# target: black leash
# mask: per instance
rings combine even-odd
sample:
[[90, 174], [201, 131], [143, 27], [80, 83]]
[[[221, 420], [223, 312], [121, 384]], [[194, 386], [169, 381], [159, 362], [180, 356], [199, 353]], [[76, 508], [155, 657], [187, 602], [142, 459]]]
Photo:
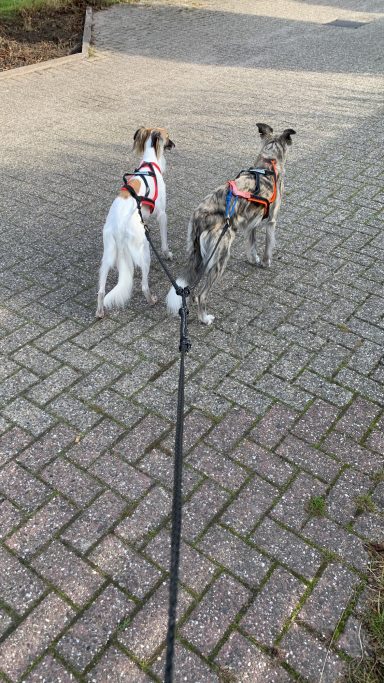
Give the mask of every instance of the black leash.
[[206, 262], [201, 264], [199, 273], [192, 286], [182, 287], [178, 285], [152, 241], [149, 229], [143, 218], [141, 207], [141, 199], [131, 186], [126, 186], [136, 201], [139, 215], [143, 225], [146, 237], [155, 255], [175, 290], [177, 295], [181, 297], [181, 306], [179, 310], [180, 320], [180, 340], [179, 344], [180, 358], [175, 443], [174, 477], [173, 486], [171, 546], [168, 623], [166, 645], [166, 659], [164, 677], [164, 683], [172, 683], [173, 679], [175, 634], [176, 630], [180, 553], [182, 514], [182, 484], [183, 450], [184, 410], [185, 360], [185, 355], [190, 349], [192, 345], [188, 335], [188, 319], [189, 311], [187, 305], [187, 301], [192, 289], [196, 287], [202, 276], [207, 265], [212, 258], [225, 234], [230, 226], [230, 219], [234, 210], [229, 215], [228, 210], [223, 228], [212, 252]]

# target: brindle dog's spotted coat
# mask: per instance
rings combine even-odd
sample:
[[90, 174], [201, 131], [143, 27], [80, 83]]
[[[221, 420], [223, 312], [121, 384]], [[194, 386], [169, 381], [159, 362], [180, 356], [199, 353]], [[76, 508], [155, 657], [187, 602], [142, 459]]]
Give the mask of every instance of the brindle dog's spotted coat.
[[[283, 177], [288, 145], [292, 144], [291, 136], [296, 132], [288, 128], [280, 135], [273, 135], [273, 129], [266, 124], [258, 123], [257, 125], [263, 144], [253, 167], [258, 168], [270, 168], [269, 159], [275, 159], [278, 173], [276, 199], [270, 206], [269, 216], [266, 220], [266, 238], [264, 254], [261, 262], [256, 250], [256, 229], [263, 217], [263, 206], [238, 198], [229, 229], [221, 241], [212, 259], [208, 265], [208, 270], [197, 296], [199, 320], [207, 324], [213, 323], [214, 316], [208, 315], [206, 309], [207, 296], [214, 282], [223, 272], [229, 258], [231, 245], [238, 230], [243, 227], [247, 241], [247, 256], [251, 263], [270, 267], [275, 240], [274, 233], [284, 187]], [[206, 197], [193, 213], [188, 228], [187, 252], [188, 260], [185, 278], [191, 285], [203, 262], [208, 259], [221, 233], [225, 220], [227, 185], [223, 185]], [[273, 176], [260, 176], [260, 196], [268, 198], [272, 196], [274, 183]], [[236, 181], [237, 187], [243, 191], [253, 191], [255, 187], [255, 178], [250, 175], [241, 175]]]

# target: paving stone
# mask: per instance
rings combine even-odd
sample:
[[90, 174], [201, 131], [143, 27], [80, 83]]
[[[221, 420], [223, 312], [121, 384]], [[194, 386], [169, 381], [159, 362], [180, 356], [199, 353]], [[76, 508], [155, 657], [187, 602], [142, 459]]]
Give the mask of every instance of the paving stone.
[[382, 459], [378, 454], [371, 451], [356, 444], [356, 442], [344, 434], [334, 432], [324, 440], [323, 447], [325, 451], [334, 455], [344, 463], [353, 465], [359, 469], [366, 473], [371, 473], [380, 470], [382, 466]]
[[260, 591], [241, 621], [241, 627], [251, 636], [265, 645], [272, 646], [276, 638], [279, 634], [284, 624], [297, 605], [305, 589], [305, 585], [282, 568], [277, 568]]
[[340, 411], [334, 406], [320, 399], [316, 399], [313, 403], [291, 430], [296, 436], [303, 439], [311, 444], [316, 444], [328, 430], [336, 419]]
[[324, 496], [325, 492], [325, 485], [313, 477], [304, 473], [300, 473], [294, 481], [290, 485], [278, 503], [272, 510], [271, 515], [286, 525], [291, 527], [299, 531], [308, 518], [308, 504], [313, 497]]
[[234, 402], [238, 405], [243, 407], [252, 412], [254, 416], [263, 415], [271, 403], [271, 400], [263, 394], [255, 389], [247, 386], [230, 378], [226, 378], [216, 389], [216, 392], [229, 400]]
[[350, 355], [348, 350], [341, 346], [331, 343], [327, 343], [314, 358], [309, 365], [310, 369], [327, 378], [331, 379], [334, 374]]
[[340, 565], [330, 564], [327, 567], [300, 612], [300, 619], [304, 621], [325, 637], [331, 637], [349, 602], [353, 596], [354, 591], [359, 581], [359, 577]]
[[108, 419], [104, 419], [99, 423], [67, 452], [67, 457], [78, 464], [85, 468], [89, 467], [106, 449], [112, 446], [115, 442], [124, 432], [124, 428], [117, 425]]
[[45, 404], [63, 391], [71, 386], [79, 377], [79, 373], [68, 367], [62, 367], [50, 375], [27, 393], [28, 398], [41, 405]]
[[[204, 411], [211, 417], [213, 417], [217, 420], [222, 419], [232, 407], [232, 403], [224, 397], [217, 394], [191, 382], [186, 384], [185, 393], [185, 400], [187, 406]], [[169, 418], [175, 421], [176, 415], [174, 414]], [[176, 406], [176, 396], [173, 400]]]
[[219, 641], [240, 610], [248, 600], [250, 596], [249, 592], [240, 584], [230, 577], [224, 574], [217, 579], [206, 594], [203, 599], [193, 611], [181, 631], [182, 636], [194, 645], [204, 655], [208, 655]]
[[32, 561], [32, 565], [37, 572], [63, 592], [75, 603], [79, 605], [84, 605], [88, 601], [103, 582], [103, 578], [93, 569], [82, 560], [71, 550], [58, 541], [54, 540], [43, 553]]
[[266, 414], [257, 424], [250, 434], [250, 437], [267, 448], [274, 448], [282, 438], [289, 430], [297, 416], [296, 412], [280, 404], [275, 404], [270, 408]]
[[371, 480], [365, 475], [352, 469], [347, 469], [339, 478], [328, 494], [327, 499], [327, 509], [330, 516], [336, 521], [342, 524], [350, 523], [356, 512], [358, 497], [367, 493], [372, 486]]
[[84, 372], [89, 372], [94, 368], [101, 364], [101, 360], [92, 352], [81, 349], [71, 342], [65, 342], [53, 350], [52, 355], [56, 358], [79, 371]]
[[371, 372], [382, 358], [382, 346], [373, 343], [366, 339], [364, 339], [360, 347], [354, 353], [349, 361], [348, 366], [360, 373], [367, 374]]
[[355, 659], [366, 657], [370, 650], [368, 636], [362, 622], [351, 615], [347, 621], [343, 632], [338, 641], [338, 647], [348, 654], [351, 657]]
[[281, 458], [258, 445], [250, 441], [244, 440], [231, 455], [231, 458], [240, 462], [264, 478], [269, 479], [274, 485], [279, 486], [284, 485], [292, 476], [294, 471], [292, 467]]
[[[196, 593], [200, 594], [212, 579], [217, 568], [214, 564], [195, 549], [182, 541], [180, 551], [180, 581]], [[144, 550], [145, 554], [168, 572], [170, 563], [170, 532], [167, 530], [161, 530], [154, 539], [150, 541]]]
[[247, 472], [242, 468], [231, 460], [215, 450], [204, 444], [200, 444], [192, 452], [188, 459], [188, 463], [197, 470], [202, 472], [222, 486], [231, 490], [237, 490], [248, 476]]
[[0, 637], [3, 636], [3, 635], [10, 626], [12, 624], [12, 620], [10, 616], [2, 609], [0, 607]]
[[38, 381], [38, 376], [24, 369], [21, 369], [15, 374], [0, 383], [0, 406], [3, 407], [9, 402]]
[[293, 680], [287, 672], [279, 666], [270, 658], [259, 650], [256, 646], [238, 633], [234, 632], [230, 636], [220, 651], [215, 661], [220, 665], [223, 677], [226, 676], [230, 681], [230, 676], [235, 680], [244, 683], [282, 683], [288, 683]]
[[75, 440], [76, 434], [72, 429], [64, 425], [57, 425], [37, 440], [18, 457], [17, 460], [30, 470], [35, 473], [41, 469], [71, 443]]
[[2, 600], [11, 608], [22, 614], [41, 596], [45, 588], [42, 582], [16, 558], [10, 552], [4, 548], [0, 548], [0, 592]]
[[377, 428], [372, 431], [367, 440], [366, 445], [371, 448], [378, 453], [382, 455], [384, 454], [384, 438], [383, 419], [381, 419], [377, 426]]
[[269, 555], [283, 563], [296, 572], [308, 579], [312, 579], [319, 567], [321, 563], [322, 558], [320, 553], [293, 534], [277, 525], [273, 520], [266, 518], [257, 529], [252, 537], [252, 541]]
[[275, 487], [257, 476], [255, 476], [239, 494], [234, 501], [223, 514], [220, 521], [234, 529], [238, 533], [244, 535], [250, 532], [259, 520], [273, 504], [279, 493]]
[[13, 359], [33, 372], [38, 375], [44, 377], [58, 369], [60, 365], [60, 363], [49, 355], [27, 344], [13, 355]]
[[0, 492], [5, 496], [17, 504], [27, 512], [32, 512], [47, 500], [52, 493], [52, 491], [40, 481], [30, 474], [19, 465], [13, 462], [9, 462], [0, 472]]
[[169, 515], [171, 511], [171, 499], [169, 493], [157, 485], [143, 498], [133, 512], [127, 517], [117, 526], [116, 531], [122, 538], [128, 541], [137, 543], [145, 539], [148, 533], [155, 529], [162, 524]]
[[383, 544], [384, 540], [384, 523], [382, 515], [365, 513], [358, 518], [354, 525], [354, 530], [361, 535], [366, 538], [371, 542]]
[[292, 436], [288, 436], [280, 445], [277, 450], [277, 453], [302, 468], [317, 476], [325, 481], [329, 482], [333, 480], [340, 470], [341, 464], [339, 463], [322, 452], [310, 447], [304, 442]]
[[36, 512], [34, 516], [29, 518], [26, 523], [11, 535], [6, 542], [9, 548], [15, 551], [21, 558], [27, 558], [34, 553], [57, 533], [57, 531], [69, 521], [76, 511], [64, 500], [58, 496], [50, 501]]
[[36, 658], [46, 650], [52, 640], [57, 637], [74, 615], [73, 610], [58, 596], [50, 594], [37, 606], [8, 638], [0, 646], [0, 659], [2, 663], [2, 668], [13, 683], [18, 681], [23, 672], [29, 667]]
[[8, 354], [17, 350], [29, 342], [36, 339], [44, 331], [43, 328], [28, 322], [27, 324], [8, 335], [4, 339], [0, 341], [0, 353]]
[[4, 408], [4, 415], [14, 422], [22, 428], [30, 432], [35, 436], [39, 436], [43, 432], [53, 425], [55, 421], [53, 417], [47, 413], [41, 410], [31, 403], [23, 398], [18, 398]]
[[322, 675], [322, 683], [341, 683], [345, 678], [348, 668], [347, 664], [331, 651], [314, 636], [298, 626], [293, 625], [281, 642], [280, 647], [285, 654], [285, 658], [292, 667], [312, 683], [317, 682]]
[[35, 343], [38, 348], [46, 352], [51, 351], [61, 343], [66, 340], [74, 336], [79, 332], [80, 328], [77, 324], [72, 321], [66, 320], [61, 323], [56, 327], [39, 338]]
[[51, 683], [55, 680], [55, 683], [75, 683], [76, 681], [74, 675], [63, 667], [63, 665], [48, 654], [43, 659], [22, 682], [25, 683]]
[[207, 533], [199, 543], [199, 547], [209, 556], [219, 564], [236, 575], [251, 586], [257, 585], [263, 578], [269, 569], [270, 563], [267, 558], [245, 543], [228, 531], [215, 525], [209, 529]]
[[126, 596], [113, 586], [108, 586], [103, 592], [82, 615], [78, 621], [66, 632], [57, 645], [58, 652], [78, 671], [83, 671], [90, 663], [94, 657], [107, 642], [122, 620], [132, 611], [134, 604]]
[[149, 489], [152, 484], [151, 479], [134, 468], [122, 460], [116, 455], [112, 453], [107, 453], [96, 461], [91, 468], [91, 472], [113, 489], [114, 489], [123, 496], [131, 500], [135, 500], [143, 495]]
[[102, 486], [93, 478], [70, 462], [63, 457], [59, 457], [41, 472], [41, 478], [45, 481], [53, 488], [73, 500], [78, 506], [83, 507], [87, 504], [102, 490]]
[[228, 499], [228, 494], [212, 482], [208, 481], [202, 484], [183, 507], [183, 521], [182, 534], [185, 539], [191, 541], [196, 538], [220, 511], [220, 510]]
[[91, 399], [108, 386], [115, 384], [115, 380], [121, 375], [121, 370], [107, 363], [104, 363], [92, 371], [72, 389], [72, 393], [78, 398], [87, 401]]
[[110, 535], [103, 539], [90, 556], [91, 561], [99, 567], [104, 572], [110, 576], [121, 586], [140, 599], [144, 598], [145, 594], [154, 587], [155, 584], [161, 576], [160, 572], [142, 557], [124, 544], [117, 537]]
[[[174, 666], [173, 675], [175, 683], [182, 683], [186, 681], [194, 681], [197, 683], [220, 683], [220, 679], [210, 668], [206, 663], [191, 651], [177, 643], [176, 642], [174, 654]], [[165, 657], [164, 655], [157, 657], [155, 662], [151, 667], [153, 672], [161, 679], [164, 677]]]
[[0, 538], [3, 538], [9, 534], [15, 526], [19, 524], [22, 519], [22, 514], [11, 502], [7, 500], [0, 501]]
[[159, 365], [153, 362], [141, 361], [131, 372], [126, 374], [119, 381], [115, 383], [114, 387], [117, 392], [128, 398], [130, 398], [139, 390], [146, 386], [153, 376], [158, 374], [159, 370]]
[[303, 530], [302, 534], [310, 539], [319, 546], [327, 549], [342, 557], [344, 561], [348, 562], [358, 569], [365, 571], [368, 563], [368, 556], [360, 539], [351, 533], [347, 532], [343, 529], [329, 520], [324, 518], [317, 518], [309, 521]]
[[312, 355], [302, 348], [298, 346], [293, 345], [279, 360], [278, 362], [273, 364], [273, 372], [284, 379], [291, 380], [297, 376], [307, 364]]
[[228, 452], [251, 427], [255, 419], [252, 415], [241, 409], [232, 409], [225, 417], [210, 433], [206, 438], [206, 442], [220, 451]]
[[83, 403], [72, 397], [66, 395], [62, 395], [51, 402], [47, 408], [58, 417], [70, 423], [75, 428], [81, 431], [85, 431], [95, 425], [101, 418], [99, 413], [91, 409]]
[[111, 645], [101, 659], [86, 677], [86, 680], [92, 683], [148, 683], [152, 680], [131, 660], [122, 652]]
[[165, 431], [169, 429], [170, 425], [166, 422], [157, 416], [148, 415], [133, 428], [130, 430], [128, 435], [121, 440], [114, 448], [129, 462], [133, 462], [143, 455], [148, 448], [155, 445]]
[[[161, 484], [165, 489], [173, 490], [174, 457], [169, 454], [166, 454], [158, 449], [154, 449], [148, 453], [137, 463], [137, 467], [146, 473], [152, 482], [156, 481]], [[183, 470], [182, 484], [183, 494], [185, 496], [202, 480], [202, 476], [188, 467]]]
[[[185, 418], [184, 424], [183, 441], [183, 450], [185, 454], [202, 439], [201, 438], [205, 435], [212, 425], [212, 421], [200, 412], [196, 410], [192, 410]], [[173, 452], [175, 443], [175, 433], [173, 428], [161, 442], [161, 446], [168, 449]]]
[[[126, 628], [118, 635], [118, 641], [138, 658], [142, 661], [148, 661], [153, 653], [165, 642], [167, 630], [168, 604], [169, 594], [167, 583], [163, 583], [155, 592], [136, 615], [126, 624]], [[183, 590], [179, 590], [177, 610], [177, 619], [179, 620], [183, 615], [191, 602], [191, 598]], [[146, 637], [142, 638], [145, 632]]]
[[357, 440], [360, 440], [368, 429], [373, 421], [379, 413], [380, 408], [376, 405], [358, 396], [356, 397], [343, 416], [338, 422], [336, 428], [340, 432], [349, 436]]
[[339, 372], [335, 378], [336, 381], [354, 392], [357, 392], [368, 399], [376, 402], [380, 405], [382, 404], [383, 396], [383, 389], [380, 384], [358, 373], [347, 368], [344, 368]]
[[305, 370], [296, 381], [299, 386], [306, 389], [314, 395], [319, 397], [339, 407], [342, 407], [350, 401], [352, 397], [352, 393], [346, 389], [330, 381], [328, 381], [318, 375], [306, 370]]
[[105, 535], [121, 516], [126, 504], [121, 498], [108, 491], [104, 493], [71, 524], [62, 535], [63, 539], [68, 542], [77, 550], [81, 553], [85, 553], [98, 539]]
[[303, 410], [312, 398], [312, 395], [291, 384], [289, 381], [280, 379], [272, 374], [266, 373], [261, 379], [256, 382], [256, 387], [273, 398], [286, 403], [293, 408], [299, 410]]

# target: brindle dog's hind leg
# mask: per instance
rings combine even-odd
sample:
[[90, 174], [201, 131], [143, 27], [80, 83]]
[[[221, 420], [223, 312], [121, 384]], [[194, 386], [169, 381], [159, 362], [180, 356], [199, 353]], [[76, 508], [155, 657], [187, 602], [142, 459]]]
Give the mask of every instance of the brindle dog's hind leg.
[[257, 235], [256, 231], [259, 220], [256, 225], [254, 224], [250, 225], [247, 230], [246, 238], [247, 242], [247, 258], [249, 262], [254, 265], [260, 265], [260, 258], [257, 253], [257, 249], [256, 240]]
[[270, 267], [271, 263], [273, 250], [275, 246], [275, 234], [276, 220], [269, 220], [266, 226], [266, 237], [264, 255], [263, 254], [262, 265], [264, 267]]
[[209, 292], [217, 278], [223, 274], [230, 255], [230, 247], [235, 235], [233, 231], [229, 230], [219, 246], [213, 257], [213, 264], [210, 269], [197, 296], [198, 310], [198, 317], [201, 322], [208, 325], [212, 324], [214, 320], [214, 316], [207, 313], [206, 308], [206, 301]]

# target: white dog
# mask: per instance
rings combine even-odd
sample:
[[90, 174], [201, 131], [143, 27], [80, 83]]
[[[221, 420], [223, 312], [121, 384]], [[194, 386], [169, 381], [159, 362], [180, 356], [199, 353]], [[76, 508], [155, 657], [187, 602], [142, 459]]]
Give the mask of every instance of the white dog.
[[[150, 128], [140, 127], [134, 135], [134, 150], [142, 156], [141, 163], [134, 173], [124, 176], [124, 184], [111, 206], [103, 230], [104, 251], [100, 268], [98, 298], [96, 316], [102, 318], [104, 314], [104, 308], [123, 307], [129, 300], [132, 292], [134, 265], [139, 266], [142, 272], [142, 290], [148, 303], [153, 304], [157, 302], [157, 297], [150, 292], [148, 280], [150, 265], [150, 250], [138, 209], [138, 201], [145, 221], [152, 212], [159, 223], [161, 238], [161, 248], [166, 258], [173, 259], [168, 247], [167, 236], [166, 191], [163, 176], [165, 165], [164, 150], [174, 147], [167, 130], [163, 128]], [[115, 287], [105, 296], [105, 287], [109, 270], [116, 266], [118, 270], [118, 281]]]

